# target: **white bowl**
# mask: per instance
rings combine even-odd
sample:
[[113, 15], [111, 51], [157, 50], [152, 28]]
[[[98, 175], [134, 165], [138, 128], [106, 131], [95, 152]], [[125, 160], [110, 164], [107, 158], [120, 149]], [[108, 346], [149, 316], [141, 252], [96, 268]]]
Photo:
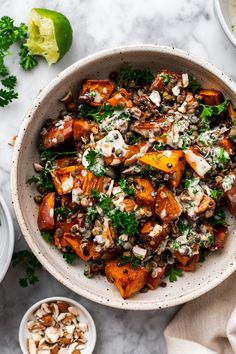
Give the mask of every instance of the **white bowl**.
[[[215, 6], [215, 10], [219, 21], [224, 31], [228, 38], [235, 47], [236, 47], [236, 27], [234, 32], [232, 30], [232, 25], [231, 0], [215, 0], [214, 2]], [[236, 20], [236, 15], [235, 18]], [[236, 22], [235, 25], [236, 26]]]
[[85, 307], [80, 304], [76, 301], [72, 299], [64, 297], [50, 297], [39, 301], [30, 307], [22, 318], [19, 329], [19, 341], [21, 349], [23, 354], [28, 354], [27, 347], [27, 338], [31, 338], [31, 333], [28, 331], [27, 324], [28, 321], [33, 319], [33, 314], [36, 310], [42, 303], [46, 303], [58, 301], [63, 301], [77, 307], [80, 313], [79, 319], [80, 317], [81, 322], [87, 323], [89, 329], [87, 333], [86, 331], [86, 336], [88, 340], [86, 344], [86, 348], [82, 350], [82, 354], [92, 354], [95, 347], [96, 341], [96, 328], [93, 319], [90, 314], [85, 308]]
[[11, 261], [14, 245], [14, 231], [12, 219], [10, 213], [6, 204], [2, 196], [0, 194], [0, 284], [3, 279], [9, 267]]
[[236, 85], [223, 73], [210, 64], [185, 52], [172, 48], [150, 45], [135, 45], [99, 52], [75, 63], [60, 74], [43, 90], [32, 106], [22, 125], [15, 145], [12, 169], [12, 197], [17, 218], [24, 236], [30, 247], [39, 260], [50, 273], [66, 286], [77, 293], [93, 301], [117, 308], [141, 310], [156, 309], [176, 305], [193, 299], [205, 293], [226, 279], [236, 268], [236, 250], [235, 237], [232, 227], [223, 252], [218, 252], [208, 257], [207, 261], [200, 265], [195, 273], [187, 273], [175, 283], [169, 283], [166, 288], [161, 288], [145, 293], [138, 293], [128, 299], [123, 300], [114, 285], [108, 282], [105, 277], [99, 276], [88, 280], [83, 273], [84, 264], [80, 262], [74, 266], [67, 265], [58, 250], [44, 241], [40, 235], [37, 225], [38, 206], [33, 202], [34, 188], [26, 184], [26, 179], [34, 173], [33, 164], [38, 158], [36, 142], [43, 123], [47, 118], [56, 116], [63, 107], [58, 101], [69, 89], [76, 93], [85, 78], [107, 78], [109, 72], [118, 70], [125, 61], [137, 67], [146, 68], [156, 71], [164, 67], [173, 70], [189, 72], [200, 80], [205, 87], [216, 87], [235, 103], [236, 91]]

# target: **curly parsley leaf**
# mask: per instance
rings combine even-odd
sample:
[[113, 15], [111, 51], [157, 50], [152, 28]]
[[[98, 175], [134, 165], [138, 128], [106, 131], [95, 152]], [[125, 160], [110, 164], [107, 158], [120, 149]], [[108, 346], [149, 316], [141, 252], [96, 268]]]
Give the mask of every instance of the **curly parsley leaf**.
[[104, 176], [105, 172], [105, 168], [104, 166], [98, 159], [102, 157], [102, 154], [92, 149], [86, 154], [85, 158], [88, 163], [87, 169], [94, 173], [95, 176]]
[[216, 207], [213, 217], [210, 219], [211, 225], [216, 226], [221, 226], [226, 224], [226, 215], [224, 210], [220, 205], [217, 209]]
[[141, 266], [141, 260], [138, 258], [134, 256], [121, 256], [120, 262], [119, 262], [121, 266], [125, 265], [130, 264], [130, 267], [133, 269], [137, 268], [140, 264]]
[[16, 92], [12, 90], [8, 90], [0, 89], [0, 107], [3, 107], [7, 105], [13, 101], [13, 100], [18, 98], [18, 93], [16, 93]]
[[200, 120], [201, 118], [204, 126], [204, 129], [208, 130], [210, 127], [210, 119], [214, 117], [219, 115], [225, 111], [229, 103], [229, 101], [228, 99], [218, 105], [210, 105], [200, 104], [201, 109]]
[[52, 244], [53, 242], [53, 235], [51, 233], [47, 232], [41, 232], [41, 235], [45, 241]]
[[52, 167], [51, 165], [51, 161], [50, 160], [46, 162], [46, 163], [43, 170], [37, 175], [35, 176], [33, 176], [27, 179], [26, 183], [29, 184], [35, 183], [39, 187], [41, 187], [42, 191], [47, 192], [45, 191], [50, 191], [54, 190], [54, 185], [52, 181], [51, 171]]
[[125, 178], [121, 178], [119, 182], [118, 183], [118, 184], [121, 188], [123, 192], [129, 195], [131, 195], [135, 194], [135, 188], [131, 187], [129, 187], [127, 180]]
[[85, 104], [81, 104], [78, 106], [78, 110], [80, 114], [83, 118], [90, 118], [94, 119], [95, 122], [100, 123], [108, 117], [112, 116], [112, 115], [116, 110], [120, 110], [123, 108], [120, 106], [113, 107], [106, 103], [104, 103], [104, 105], [97, 107], [90, 106]]
[[196, 94], [197, 93], [198, 93], [201, 87], [200, 83], [195, 79], [191, 76], [189, 76], [189, 83], [188, 87], [190, 91]]
[[66, 252], [66, 254], [64, 251], [63, 256], [63, 257], [68, 264], [73, 264], [74, 260], [75, 262], [76, 257], [77, 256], [73, 253]]
[[170, 81], [172, 77], [170, 74], [166, 74], [162, 73], [161, 75], [160, 73], [160, 78], [164, 84], [168, 84]]
[[180, 269], [178, 269], [172, 265], [170, 265], [167, 269], [166, 273], [165, 274], [165, 275], [170, 278], [169, 279], [170, 282], [174, 282], [178, 280], [178, 277], [181, 277], [183, 275], [183, 271]]
[[134, 213], [123, 212], [119, 210], [114, 209], [110, 211], [108, 216], [109, 216], [111, 220], [112, 226], [119, 230], [120, 233], [123, 233], [128, 235], [131, 236], [138, 234], [138, 226], [139, 224], [136, 218]]
[[37, 274], [36, 276], [36, 271], [42, 269], [42, 266], [35, 256], [34, 257], [33, 253], [27, 250], [22, 250], [13, 254], [12, 263], [13, 267], [17, 267], [15, 266], [20, 265], [25, 269], [25, 275], [23, 278], [19, 279], [19, 283], [22, 287], [26, 287], [31, 284], [35, 284], [39, 280]]
[[154, 81], [154, 77], [153, 73], [148, 70], [135, 69], [134, 70], [130, 64], [128, 64], [121, 67], [118, 78], [118, 86], [121, 87], [131, 81], [134, 81], [136, 85], [145, 84], [150, 84]]
[[29, 54], [29, 52], [28, 48], [24, 45], [22, 45], [19, 54], [20, 58], [20, 62], [19, 62], [21, 66], [24, 70], [29, 71], [33, 69], [34, 67], [38, 65], [38, 62], [35, 56]]
[[1, 80], [2, 85], [10, 89], [14, 89], [15, 85], [16, 87], [16, 83], [17, 81], [16, 76], [12, 75], [11, 75], [6, 78]]
[[88, 224], [96, 219], [99, 215], [99, 214], [96, 208], [90, 207], [88, 209], [87, 207], [87, 212], [85, 218], [85, 223]]
[[220, 189], [211, 189], [210, 191], [210, 195], [214, 200], [218, 200], [220, 196], [221, 197], [223, 195], [223, 191]]

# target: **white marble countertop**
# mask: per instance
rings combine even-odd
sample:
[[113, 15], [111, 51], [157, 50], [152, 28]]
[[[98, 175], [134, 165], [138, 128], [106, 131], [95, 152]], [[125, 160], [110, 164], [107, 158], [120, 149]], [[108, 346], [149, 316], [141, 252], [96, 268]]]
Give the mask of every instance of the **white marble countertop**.
[[[0, 9], [0, 16], [8, 15], [15, 19], [17, 23], [26, 22], [29, 11], [32, 7], [48, 7], [60, 11], [69, 17], [74, 31], [73, 47], [60, 63], [49, 68], [43, 60], [36, 69], [29, 73], [23, 72], [17, 63], [17, 57], [9, 56], [8, 62], [11, 72], [19, 78], [18, 85], [19, 99], [9, 106], [0, 110], [0, 150], [1, 154], [0, 165], [0, 189], [10, 207], [11, 203], [9, 177], [12, 149], [7, 143], [13, 135], [17, 135], [21, 122], [32, 101], [43, 87], [59, 72], [77, 60], [89, 54], [99, 50], [120, 45], [140, 43], [164, 44], [186, 50], [204, 58], [213, 63], [236, 80], [235, 61], [236, 49], [229, 43], [215, 17], [213, 6], [213, 0], [138, 0], [134, 1], [128, 0], [57, 0], [51, 1], [37, 0], [1, 0]], [[42, 298], [55, 295], [72, 297], [78, 300], [88, 308], [94, 318], [97, 327], [98, 339], [95, 354], [147, 354], [165, 354], [165, 349], [162, 332], [171, 317], [177, 309], [170, 309], [157, 312], [128, 312], [107, 308], [82, 298], [68, 290], [55, 280], [46, 271], [41, 274], [39, 283], [26, 289], [19, 288], [18, 281], [22, 271], [10, 268], [0, 287], [0, 354], [17, 354], [21, 352], [18, 345], [18, 328], [22, 316], [29, 306]], [[27, 247], [18, 227], [15, 221], [16, 239], [15, 250], [23, 249]]]

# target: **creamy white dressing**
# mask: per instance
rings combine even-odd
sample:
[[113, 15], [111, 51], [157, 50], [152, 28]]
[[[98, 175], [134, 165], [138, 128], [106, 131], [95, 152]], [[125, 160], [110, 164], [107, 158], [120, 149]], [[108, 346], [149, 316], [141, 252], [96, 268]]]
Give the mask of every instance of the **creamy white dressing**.
[[137, 257], [141, 259], [144, 259], [146, 255], [147, 251], [146, 249], [142, 248], [137, 245], [135, 245], [132, 250], [133, 254]]
[[154, 237], [158, 235], [162, 232], [163, 228], [161, 225], [157, 224], [153, 227], [153, 228], [151, 232], [149, 234], [150, 237]]
[[72, 190], [74, 182], [74, 179], [70, 173], [70, 176], [62, 182], [61, 186], [62, 190], [64, 193], [68, 193]]
[[102, 97], [98, 91], [96, 90], [94, 91], [95, 95], [94, 98], [94, 102], [99, 103], [103, 102], [102, 101]]
[[200, 155], [195, 154], [192, 150], [188, 149], [183, 152], [188, 156], [189, 161], [195, 163], [195, 168], [196, 172], [200, 177], [204, 177], [204, 176], [211, 168], [211, 167], [207, 161]]
[[224, 191], [226, 192], [230, 190], [234, 185], [236, 177], [234, 176], [236, 175], [231, 174], [229, 175], [224, 177], [222, 185]]
[[118, 149], [122, 152], [121, 156], [124, 156], [127, 148], [127, 145], [124, 140], [122, 135], [121, 134], [118, 130], [111, 130], [107, 135], [107, 136], [100, 140], [96, 142], [95, 149], [95, 151], [100, 152], [101, 152], [103, 156], [108, 157], [112, 156]]
[[72, 191], [72, 202], [78, 204], [80, 204], [80, 197], [82, 193], [82, 190], [78, 187], [79, 188], [74, 188]]
[[160, 106], [161, 102], [161, 97], [159, 92], [155, 90], [153, 90], [149, 97], [149, 98], [156, 106]]

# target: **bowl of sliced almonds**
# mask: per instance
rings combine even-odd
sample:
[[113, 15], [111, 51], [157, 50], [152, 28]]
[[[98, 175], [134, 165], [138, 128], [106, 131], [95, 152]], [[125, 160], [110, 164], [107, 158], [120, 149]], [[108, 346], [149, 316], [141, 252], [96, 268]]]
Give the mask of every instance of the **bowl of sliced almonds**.
[[96, 330], [94, 322], [88, 311], [76, 301], [65, 297], [50, 297], [42, 300], [36, 303], [27, 310], [21, 321], [19, 332], [19, 342], [23, 354], [89, 354], [93, 353], [96, 341]]

